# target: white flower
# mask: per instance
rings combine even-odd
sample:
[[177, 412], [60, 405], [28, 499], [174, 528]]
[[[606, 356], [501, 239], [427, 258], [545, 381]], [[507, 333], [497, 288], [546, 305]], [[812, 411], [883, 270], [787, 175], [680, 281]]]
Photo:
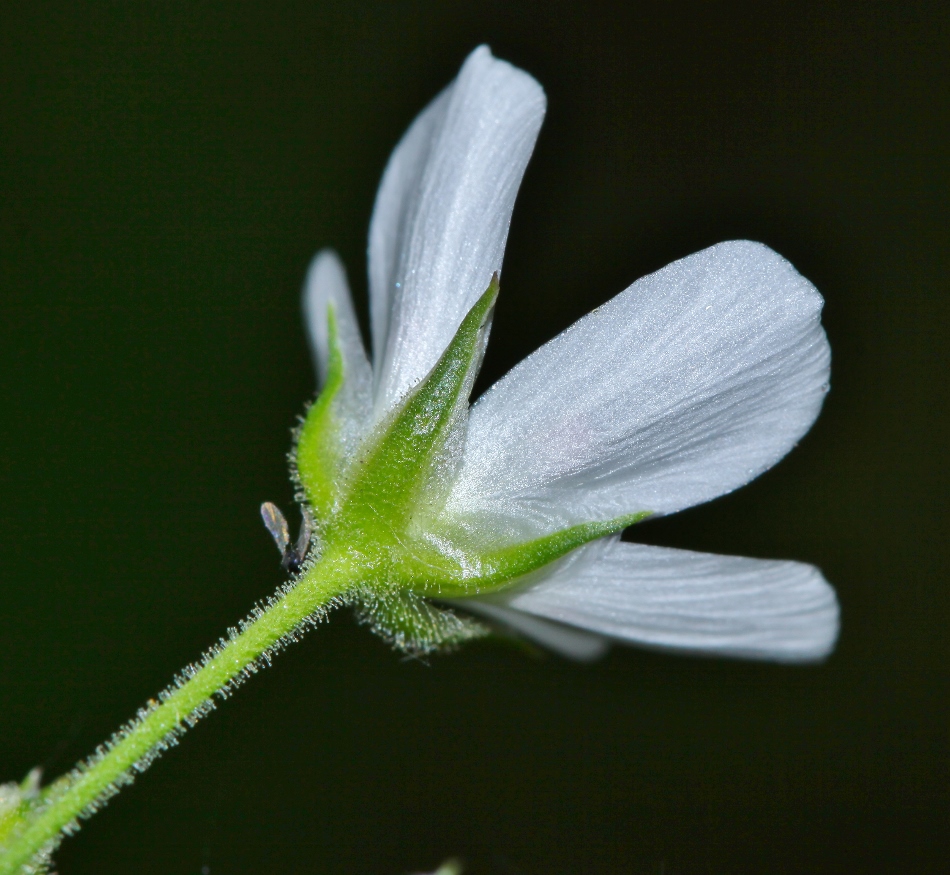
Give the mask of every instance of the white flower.
[[[366, 508], [345, 531], [362, 533], [377, 517], [393, 545], [361, 597], [364, 611], [397, 645], [416, 650], [467, 637], [459, 632], [430, 640], [392, 620], [388, 597], [414, 596], [401, 610], [431, 619], [446, 616], [429, 601], [434, 598], [506, 625], [576, 658], [593, 658], [610, 639], [702, 653], [790, 661], [820, 660], [832, 650], [839, 626], [835, 593], [815, 567], [799, 563], [713, 555], [624, 543], [612, 532], [644, 515], [666, 515], [735, 490], [778, 462], [812, 426], [828, 387], [830, 350], [819, 320], [823, 298], [788, 262], [761, 244], [738, 240], [713, 246], [641, 279], [525, 359], [467, 410], [467, 397], [484, 348], [493, 296], [483, 295], [500, 269], [513, 203], [545, 112], [545, 95], [536, 80], [480, 48], [469, 56], [456, 79], [417, 118], [392, 155], [378, 193], [370, 229], [369, 264], [373, 365], [367, 361], [342, 267], [335, 255], [324, 250], [311, 265], [305, 292], [306, 317], [320, 380], [331, 379], [333, 412], [317, 429], [319, 401], [303, 426], [297, 464], [318, 531], [332, 543], [341, 509], [359, 488]], [[410, 511], [392, 510], [401, 522], [388, 523], [387, 486], [361, 487], [359, 478], [409, 404], [458, 340], [467, 313], [472, 321], [467, 350], [472, 364], [461, 380], [448, 425], [413, 489]], [[545, 552], [545, 565], [508, 564], [507, 569], [531, 570], [512, 580], [485, 568], [520, 549]], [[549, 546], [567, 530], [584, 533], [567, 546]], [[419, 567], [437, 566], [430, 586]], [[332, 368], [332, 348], [339, 352], [337, 377]], [[392, 560], [401, 549], [416, 558]]]

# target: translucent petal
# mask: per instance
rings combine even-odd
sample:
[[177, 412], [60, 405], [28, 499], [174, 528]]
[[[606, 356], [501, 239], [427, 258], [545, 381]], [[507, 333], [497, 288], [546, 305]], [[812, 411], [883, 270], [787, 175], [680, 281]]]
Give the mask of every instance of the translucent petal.
[[320, 386], [326, 381], [330, 351], [328, 313], [331, 304], [335, 317], [338, 343], [343, 357], [344, 379], [352, 382], [369, 384], [370, 370], [349, 290], [344, 267], [334, 251], [326, 249], [319, 252], [311, 261], [305, 282], [303, 300], [304, 318]]
[[579, 627], [626, 642], [712, 655], [768, 659], [783, 662], [808, 662], [822, 659], [832, 651], [839, 629], [839, 611], [835, 594], [818, 569], [802, 563], [714, 555], [625, 543], [611, 537], [582, 549], [576, 558], [518, 587], [458, 602], [463, 607], [475, 599]]
[[529, 613], [485, 600], [471, 598], [462, 600], [454, 600], [452, 604], [471, 613], [488, 618], [561, 655], [582, 662], [594, 661], [604, 655], [609, 647], [609, 642], [601, 635], [542, 619]]
[[827, 390], [830, 350], [820, 323], [821, 296], [789, 263], [762, 244], [740, 241], [723, 243], [676, 262], [639, 281], [535, 352], [484, 394], [472, 408], [464, 460], [445, 511], [446, 523], [480, 529], [509, 541], [584, 521], [601, 520], [639, 511], [667, 514], [711, 499], [751, 481], [787, 453], [815, 421]]
[[539, 84], [527, 74], [493, 57], [485, 46], [471, 53], [454, 82], [418, 117], [392, 155], [378, 193], [370, 230], [369, 263], [377, 415], [384, 414], [434, 366], [467, 312], [487, 288], [494, 272], [500, 269], [514, 200], [545, 113], [545, 97]]

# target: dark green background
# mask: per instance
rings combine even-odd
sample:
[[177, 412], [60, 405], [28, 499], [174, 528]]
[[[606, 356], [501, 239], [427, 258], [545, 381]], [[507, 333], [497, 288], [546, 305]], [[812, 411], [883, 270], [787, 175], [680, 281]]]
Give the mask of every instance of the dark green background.
[[54, 775], [87, 753], [280, 580], [276, 554], [256, 515], [260, 500], [291, 501], [284, 460], [291, 425], [315, 387], [297, 307], [303, 270], [316, 247], [333, 244], [344, 257], [365, 316], [364, 238], [378, 176], [400, 133], [479, 41], [535, 75], [547, 89], [550, 111], [515, 212], [494, 334], [480, 385], [485, 387], [531, 350], [641, 275], [723, 238], [761, 239], [787, 257], [823, 291], [834, 359], [831, 394], [818, 425], [781, 466], [729, 498], [637, 529], [648, 542], [728, 553], [803, 559], [820, 565], [840, 593], [844, 633], [825, 667], [804, 669], [688, 659], [619, 648], [596, 667], [579, 667], [489, 642], [425, 664], [403, 661], [344, 614], [283, 655], [61, 849], [60, 873], [406, 873], [460, 853], [476, 874], [946, 872], [950, 813], [947, 534], [949, 16], [942, 4], [403, 3], [5, 3], [0, 12], [0, 672], [0, 778], [15, 779], [40, 762]]

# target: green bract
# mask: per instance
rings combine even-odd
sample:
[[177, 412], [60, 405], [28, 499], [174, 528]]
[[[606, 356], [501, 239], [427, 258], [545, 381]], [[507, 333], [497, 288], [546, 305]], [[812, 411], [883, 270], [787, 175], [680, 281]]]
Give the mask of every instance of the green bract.
[[499, 289], [497, 275], [465, 317], [450, 344], [429, 374], [348, 453], [341, 437], [347, 426], [338, 402], [346, 380], [332, 306], [328, 314], [330, 354], [325, 386], [300, 427], [293, 459], [302, 497], [317, 534], [321, 567], [339, 569], [341, 578], [357, 581], [346, 596], [358, 605], [361, 617], [401, 650], [423, 653], [488, 633], [485, 625], [423, 600], [467, 597], [493, 591], [561, 557], [578, 546], [617, 531], [648, 516], [641, 512], [606, 521], [572, 526], [543, 537], [516, 543], [488, 542], [466, 530], [441, 531], [436, 518], [445, 498], [447, 481], [464, 440], [469, 396], [483, 356], [486, 335]]

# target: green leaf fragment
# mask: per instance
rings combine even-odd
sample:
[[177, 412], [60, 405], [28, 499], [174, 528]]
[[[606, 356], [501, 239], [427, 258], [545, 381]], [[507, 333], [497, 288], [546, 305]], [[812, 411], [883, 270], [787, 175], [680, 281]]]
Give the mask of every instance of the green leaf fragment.
[[28, 821], [30, 816], [40, 801], [40, 783], [41, 769], [33, 768], [20, 784], [11, 782], [0, 784], [0, 852], [9, 841]]

